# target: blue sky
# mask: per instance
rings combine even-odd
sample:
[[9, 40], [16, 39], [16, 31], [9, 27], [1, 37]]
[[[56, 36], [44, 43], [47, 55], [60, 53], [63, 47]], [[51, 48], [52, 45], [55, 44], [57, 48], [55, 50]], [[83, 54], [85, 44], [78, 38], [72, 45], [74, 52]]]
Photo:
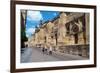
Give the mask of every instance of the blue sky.
[[41, 20], [44, 22], [50, 20], [54, 19], [53, 18], [58, 16], [59, 14], [59, 12], [53, 11], [27, 11], [27, 15], [26, 24], [26, 33], [27, 37], [30, 37], [35, 31], [35, 27], [38, 26], [39, 26]]

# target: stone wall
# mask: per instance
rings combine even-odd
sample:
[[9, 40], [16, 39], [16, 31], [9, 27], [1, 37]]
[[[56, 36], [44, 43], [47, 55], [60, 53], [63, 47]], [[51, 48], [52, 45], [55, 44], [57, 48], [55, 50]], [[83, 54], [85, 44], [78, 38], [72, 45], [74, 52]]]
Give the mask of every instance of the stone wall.
[[59, 48], [58, 48], [61, 53], [69, 54], [76, 55], [84, 57], [89, 58], [89, 45], [88, 44], [86, 45], [71, 45], [63, 46], [59, 46]]

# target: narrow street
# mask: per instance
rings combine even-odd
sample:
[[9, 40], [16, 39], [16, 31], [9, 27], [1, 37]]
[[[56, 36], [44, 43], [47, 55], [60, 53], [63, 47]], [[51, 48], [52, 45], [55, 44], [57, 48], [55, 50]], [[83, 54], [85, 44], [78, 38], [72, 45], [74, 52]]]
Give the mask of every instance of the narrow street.
[[84, 60], [87, 58], [83, 58], [79, 56], [77, 56], [66, 54], [67, 55], [63, 54], [62, 54], [58, 52], [53, 52], [53, 54], [51, 55], [44, 53], [38, 48], [24, 48], [23, 47], [24, 51], [21, 55], [21, 63], [25, 63], [36, 62], [40, 62], [53, 61], [63, 61], [76, 60]]

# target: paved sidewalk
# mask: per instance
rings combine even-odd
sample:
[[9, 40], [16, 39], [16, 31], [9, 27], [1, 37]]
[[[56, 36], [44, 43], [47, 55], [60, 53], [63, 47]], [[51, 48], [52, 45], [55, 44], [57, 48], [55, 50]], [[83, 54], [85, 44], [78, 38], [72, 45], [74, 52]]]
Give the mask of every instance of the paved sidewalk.
[[32, 55], [32, 48], [21, 48], [24, 49], [23, 53], [21, 53], [21, 62], [23, 63], [26, 62], [24, 63], [28, 62], [31, 62], [31, 58], [30, 58]]
[[21, 61], [22, 63], [35, 62], [40, 62], [53, 61], [67, 61], [71, 60], [69, 61], [74, 60], [85, 60], [88, 58], [84, 58], [80, 56], [78, 56], [67, 54], [62, 53], [58, 52], [57, 51], [52, 53], [52, 55], [44, 54], [41, 50], [40, 48], [23, 48], [25, 49], [23, 53], [21, 55]]
[[69, 61], [67, 60], [87, 60], [89, 58], [86, 58], [76, 55], [67, 54], [56, 51], [57, 52], [53, 52], [53, 56], [57, 57], [61, 59]]

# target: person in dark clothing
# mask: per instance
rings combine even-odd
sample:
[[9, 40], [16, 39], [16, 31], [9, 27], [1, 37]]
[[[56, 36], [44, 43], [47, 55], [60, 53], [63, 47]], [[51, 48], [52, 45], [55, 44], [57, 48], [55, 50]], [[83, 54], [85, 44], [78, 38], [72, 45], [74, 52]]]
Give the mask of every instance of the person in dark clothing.
[[43, 46], [42, 50], [43, 54], [45, 52], [45, 48]]

